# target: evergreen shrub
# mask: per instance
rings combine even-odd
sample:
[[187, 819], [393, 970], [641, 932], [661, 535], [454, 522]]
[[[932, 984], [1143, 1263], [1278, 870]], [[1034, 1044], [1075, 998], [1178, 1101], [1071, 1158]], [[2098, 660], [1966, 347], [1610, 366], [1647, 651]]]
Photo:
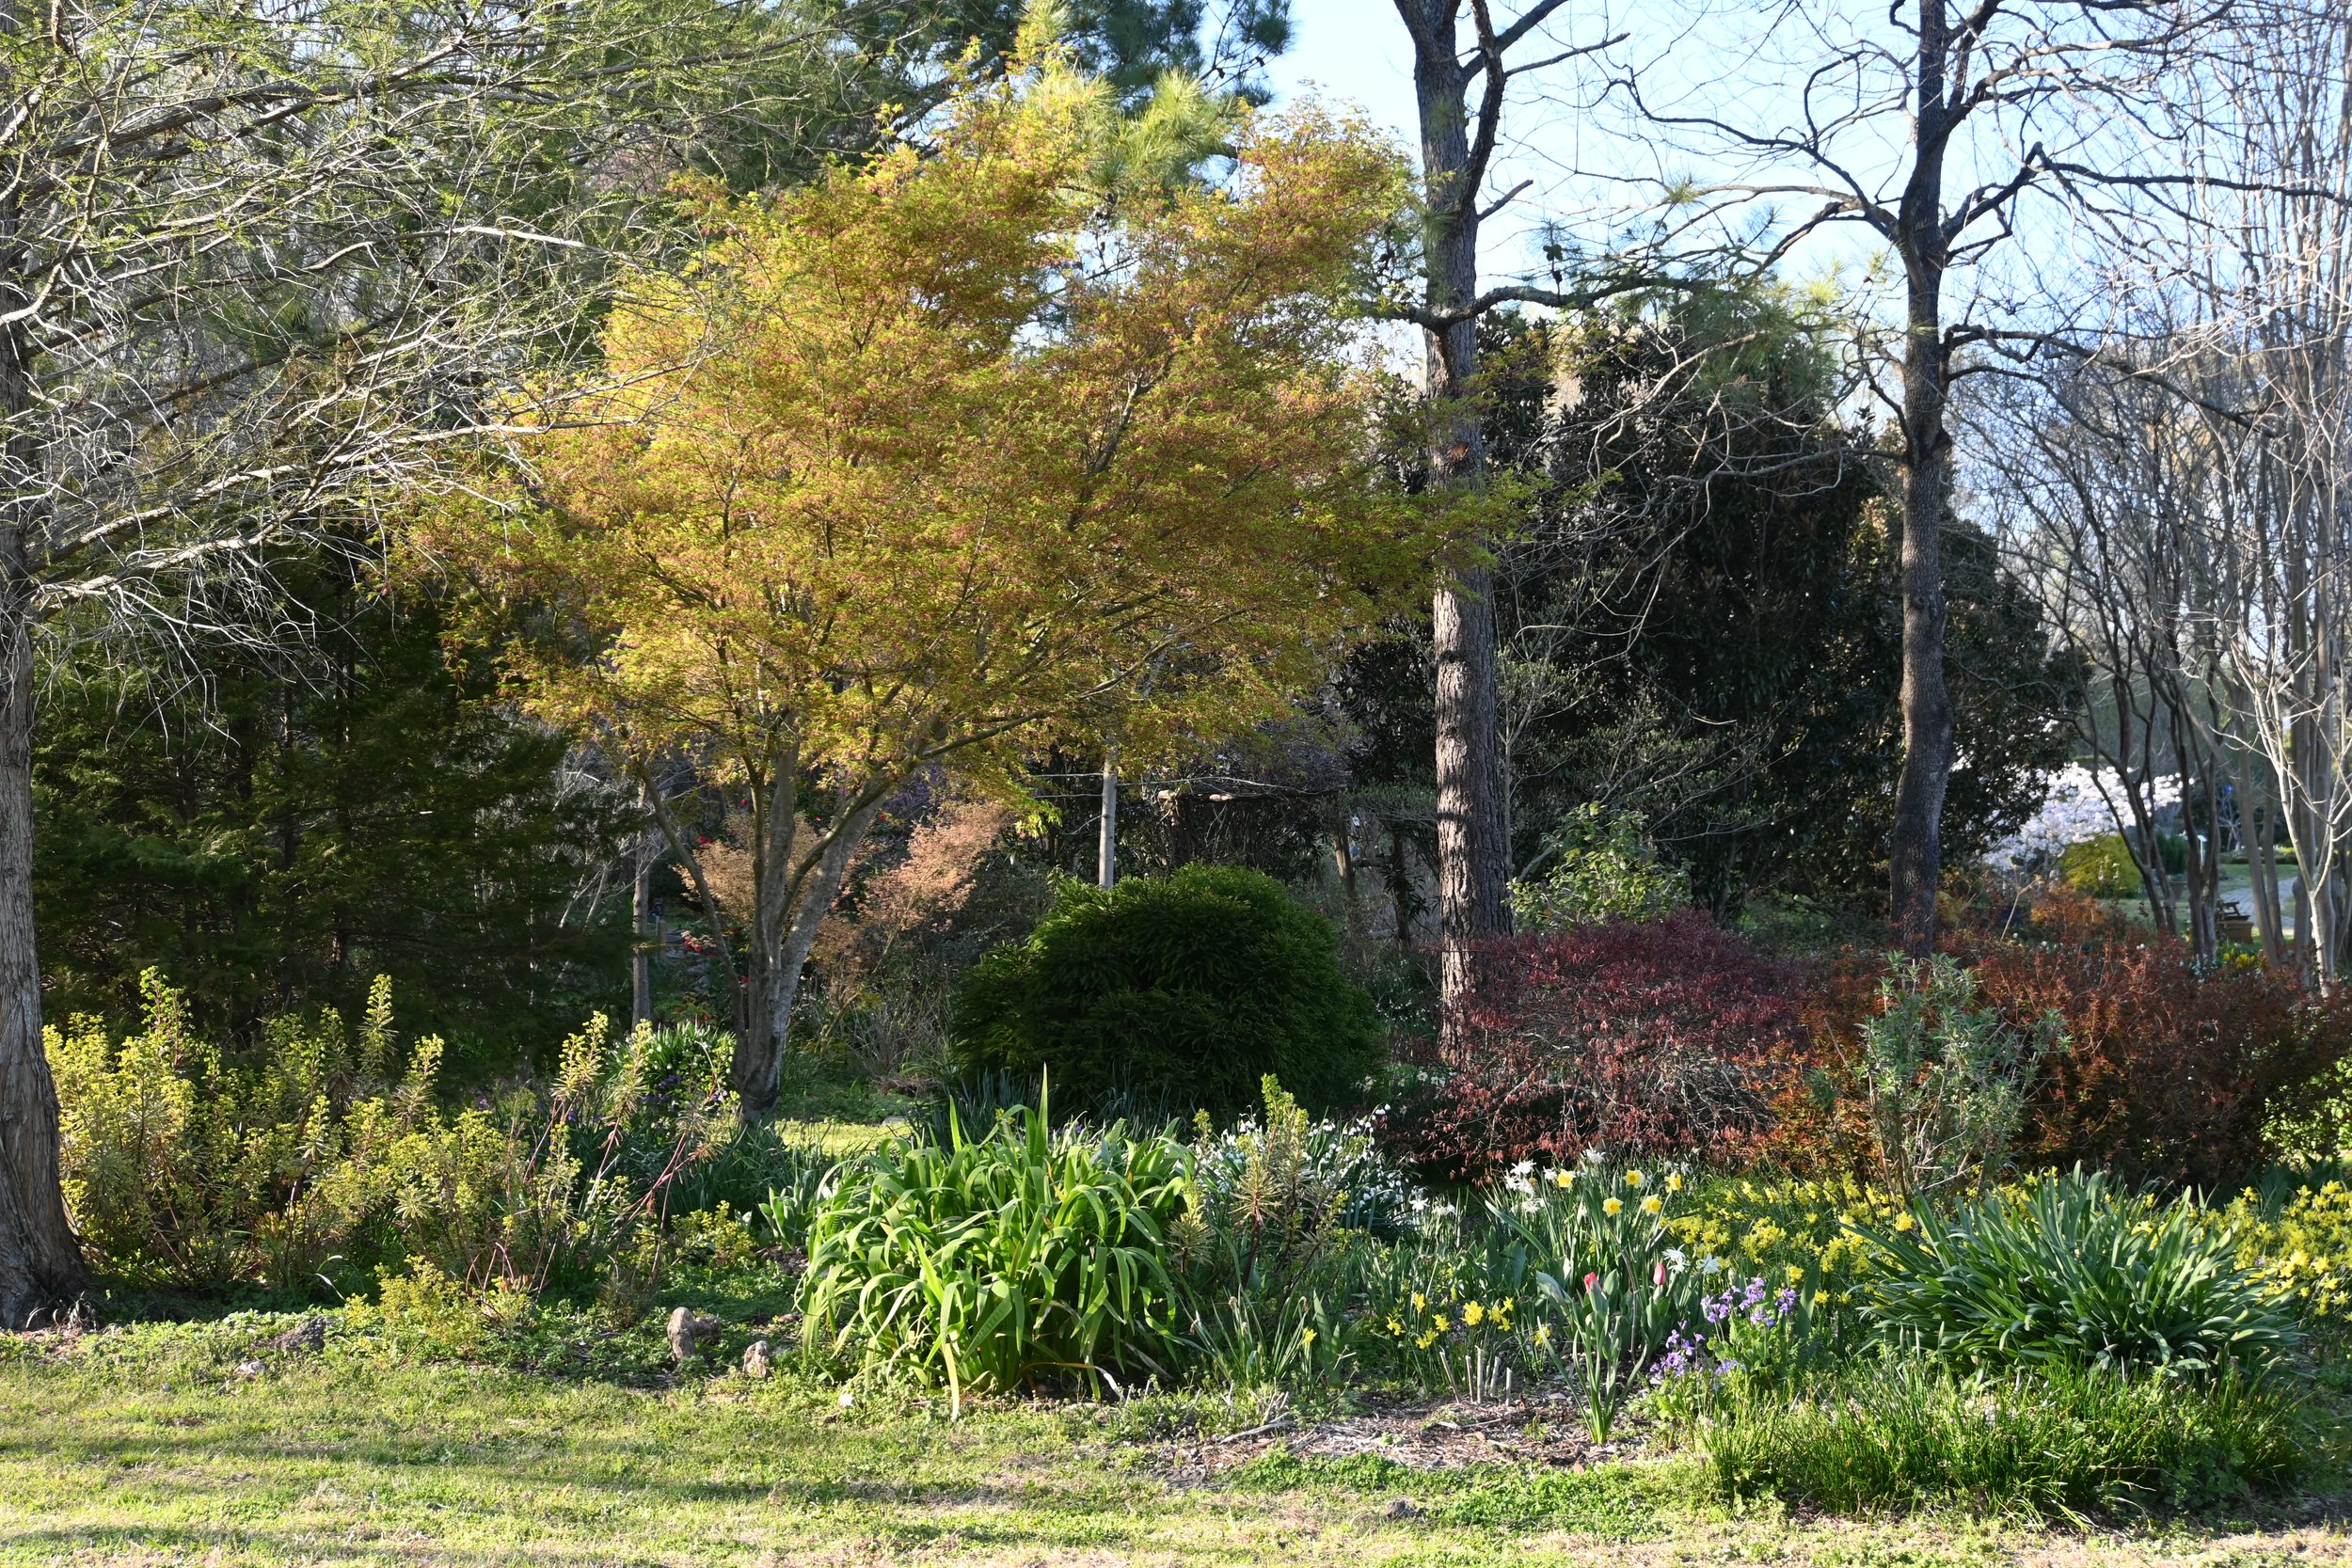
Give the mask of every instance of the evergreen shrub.
[[1120, 1094], [1224, 1114], [1253, 1106], [1269, 1073], [1313, 1109], [1349, 1101], [1377, 1066], [1383, 1032], [1372, 999], [1343, 974], [1334, 927], [1260, 871], [1196, 863], [1164, 878], [1133, 878], [1107, 891], [1065, 881], [1050, 912], [1027, 940], [997, 949], [967, 972], [954, 997], [955, 1051], [965, 1071], [1045, 1072], [1057, 1099], [1075, 1103]]

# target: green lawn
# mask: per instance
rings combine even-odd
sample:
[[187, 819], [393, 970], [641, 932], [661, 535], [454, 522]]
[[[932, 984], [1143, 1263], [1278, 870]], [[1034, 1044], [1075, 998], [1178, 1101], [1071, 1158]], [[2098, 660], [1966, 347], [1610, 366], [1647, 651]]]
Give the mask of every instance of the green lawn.
[[363, 1339], [337, 1339], [322, 1357], [255, 1351], [259, 1328], [113, 1330], [65, 1347], [33, 1340], [0, 1349], [0, 1563], [1240, 1563], [1328, 1564], [1674, 1563], [2276, 1563], [2352, 1560], [2352, 1532], [2333, 1506], [2310, 1501], [2260, 1520], [2177, 1523], [2117, 1534], [2059, 1532], [1946, 1518], [1864, 1522], [1733, 1515], [1704, 1501], [1689, 1466], [1671, 1461], [1570, 1473], [1495, 1465], [1422, 1479], [1376, 1462], [1288, 1462], [1278, 1454], [1206, 1481], [1166, 1436], [1168, 1413], [1042, 1404], [982, 1408], [956, 1424], [914, 1403], [841, 1407], [831, 1388], [718, 1373], [662, 1389], [402, 1360]]

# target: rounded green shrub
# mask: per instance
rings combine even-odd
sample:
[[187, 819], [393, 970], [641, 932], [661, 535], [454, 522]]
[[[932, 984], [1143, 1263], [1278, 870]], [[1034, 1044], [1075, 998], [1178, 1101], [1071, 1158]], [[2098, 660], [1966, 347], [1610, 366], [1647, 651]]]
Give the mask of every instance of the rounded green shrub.
[[[2072, 890], [2095, 897], [2121, 898], [2142, 896], [2145, 888], [2130, 841], [2120, 832], [2069, 846], [2059, 856], [2059, 879]], [[2186, 865], [2187, 839], [2182, 835], [2160, 832], [2156, 836], [2157, 854], [2168, 876], [2183, 875]]]
[[1269, 1072], [1315, 1109], [1343, 1101], [1376, 1067], [1382, 1030], [1373, 1002], [1341, 971], [1335, 929], [1262, 873], [1241, 867], [1196, 864], [1164, 878], [1132, 878], [1109, 891], [1065, 882], [1050, 912], [1026, 941], [995, 950], [966, 974], [953, 1000], [956, 1048], [964, 1069], [1046, 1073], [1057, 1100], [1072, 1104], [1115, 1092], [1221, 1113], [1248, 1107]]
[[2111, 834], [2069, 846], [2059, 857], [2059, 877], [2071, 890], [2094, 897], [2122, 898], [2140, 894], [2144, 887], [2129, 844], [2121, 834]]

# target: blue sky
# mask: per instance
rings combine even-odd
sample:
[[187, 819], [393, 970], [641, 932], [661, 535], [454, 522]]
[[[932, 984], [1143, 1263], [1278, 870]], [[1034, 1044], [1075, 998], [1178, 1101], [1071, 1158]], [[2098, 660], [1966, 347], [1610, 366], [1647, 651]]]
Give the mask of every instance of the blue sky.
[[1376, 122], [1408, 141], [1414, 115], [1410, 77], [1410, 57], [1404, 28], [1389, 0], [1291, 0], [1295, 41], [1288, 55], [1273, 63], [1270, 74], [1286, 98], [1312, 81], [1329, 96], [1352, 100], [1369, 112]]
[[[1556, 218], [1587, 242], [1605, 246], [1611, 224], [1598, 212], [1605, 204], [1618, 222], [1657, 197], [1668, 178], [1728, 179], [1736, 165], [1716, 162], [1693, 146], [1677, 150], [1654, 128], [1635, 121], [1621, 97], [1599, 110], [1568, 103], [1592, 85], [1584, 67], [1573, 64], [1517, 78], [1510, 87], [1502, 141], [1487, 188], [1496, 193], [1531, 180], [1529, 192], [1486, 232], [1482, 261], [1490, 277], [1521, 271], [1534, 260], [1530, 232], [1543, 217]], [[1753, 40], [1758, 13], [1748, 0], [1578, 0], [1514, 54], [1518, 60], [1623, 33], [1629, 41], [1613, 55], [1637, 71], [1651, 103], [1763, 125], [1791, 112], [1791, 87], [1817, 60], [1813, 37], [1796, 28], [1781, 47], [1761, 47]], [[1411, 150], [1415, 121], [1409, 40], [1391, 0], [1292, 0], [1294, 47], [1268, 67], [1278, 106], [1308, 91], [1353, 102]], [[1784, 276], [1801, 277], [1835, 267], [1851, 278], [1881, 249], [1874, 236], [1853, 228], [1834, 228], [1808, 240], [1784, 268]], [[1899, 122], [1891, 119], [1841, 137], [1837, 147], [1851, 167], [1876, 183], [1893, 173], [1899, 162]], [[1863, 31], [1883, 22], [1883, 12], [1857, 0], [1851, 19], [1839, 0], [1821, 0], [1805, 9]], [[1507, 0], [1495, 8], [1504, 20], [1520, 8]]]

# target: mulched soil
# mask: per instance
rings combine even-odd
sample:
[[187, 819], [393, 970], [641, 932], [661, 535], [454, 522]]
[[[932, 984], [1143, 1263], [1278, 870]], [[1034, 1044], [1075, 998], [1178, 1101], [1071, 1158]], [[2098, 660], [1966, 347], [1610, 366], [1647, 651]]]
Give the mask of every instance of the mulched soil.
[[1160, 1458], [1168, 1479], [1180, 1484], [1206, 1482], [1279, 1448], [1299, 1457], [1343, 1457], [1375, 1453], [1413, 1468], [1430, 1470], [1502, 1463], [1576, 1468], [1633, 1457], [1645, 1446], [1634, 1418], [1626, 1419], [1607, 1445], [1592, 1444], [1582, 1426], [1579, 1409], [1565, 1395], [1556, 1395], [1479, 1404], [1458, 1402], [1375, 1405], [1326, 1420], [1302, 1420], [1285, 1414], [1260, 1428], [1221, 1437], [1189, 1436], [1164, 1445]]

